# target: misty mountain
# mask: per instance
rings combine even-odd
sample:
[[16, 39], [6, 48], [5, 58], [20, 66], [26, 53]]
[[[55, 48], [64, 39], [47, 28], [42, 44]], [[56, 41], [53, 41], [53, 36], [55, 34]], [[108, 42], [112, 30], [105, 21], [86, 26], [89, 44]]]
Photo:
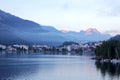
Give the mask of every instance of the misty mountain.
[[111, 38], [109, 39], [112, 40], [116, 40], [120, 41], [120, 35], [117, 35]]
[[[68, 31], [70, 32], [66, 31], [68, 32], [63, 32], [65, 37], [67, 37], [71, 39], [73, 41], [86, 41], [84, 42], [89, 41], [97, 41], [108, 40], [111, 36], [108, 34], [103, 34], [96, 29], [94, 28], [90, 28], [85, 31], [81, 30], [80, 32]], [[71, 35], [72, 39], [70, 37]]]
[[110, 38], [110, 35], [106, 34], [102, 34], [96, 29], [91, 29], [84, 31], [76, 32], [72, 31], [64, 32], [60, 31], [55, 28], [51, 26], [47, 26], [41, 25], [35, 22], [23, 19], [10, 14], [5, 12], [1, 10], [0, 11], [0, 44], [9, 44], [7, 45], [12, 44], [40, 44], [45, 45], [43, 44], [50, 45], [59, 45], [66, 41], [73, 41], [77, 42], [84, 41], [92, 41], [105, 40]]
[[63, 39], [65, 38], [59, 35], [53, 33], [56, 32], [60, 32], [52, 27], [44, 26], [43, 26], [32, 21], [27, 20], [23, 19], [20, 18], [10, 14], [2, 11], [0, 9], [0, 44], [29, 44], [27, 43], [32, 44], [49, 44], [47, 45], [51, 44], [49, 45], [55, 44], [59, 44], [63, 42], [65, 42], [63, 41], [67, 39]]
[[59, 31], [55, 28], [51, 26], [41, 26], [42, 28], [43, 29], [49, 32], [59, 32], [57, 33], [61, 32]]

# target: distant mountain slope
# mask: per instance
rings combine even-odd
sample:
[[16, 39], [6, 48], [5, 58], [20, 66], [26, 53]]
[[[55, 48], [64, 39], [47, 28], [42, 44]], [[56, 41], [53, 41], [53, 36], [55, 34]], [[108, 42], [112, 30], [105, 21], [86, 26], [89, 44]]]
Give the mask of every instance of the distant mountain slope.
[[120, 35], [117, 35], [111, 38], [109, 39], [113, 40], [117, 40], [120, 41]]
[[41, 26], [42, 28], [43, 29], [49, 32], [61, 32], [59, 31], [55, 28], [51, 26]]
[[0, 44], [37, 44], [54, 45], [59, 45], [66, 41], [78, 41], [76, 42], [84, 41], [92, 41], [105, 40], [110, 38], [110, 35], [106, 34], [102, 34], [96, 29], [89, 29], [86, 31], [75, 32], [71, 31], [66, 31], [66, 32], [64, 31], [62, 32], [58, 30], [51, 26], [47, 26], [41, 25], [32, 21], [26, 20], [15, 16], [5, 12], [1, 10], [0, 11]]
[[5, 24], [1, 23], [1, 20], [0, 22], [0, 44], [4, 44], [8, 45], [11, 44], [22, 44], [20, 43], [26, 44], [24, 43], [28, 44], [29, 43], [21, 39], [17, 36], [18, 35], [14, 33], [14, 28], [12, 28], [9, 26]]
[[[71, 40], [82, 41], [97, 41], [108, 40], [111, 36], [108, 34], [104, 34], [100, 33], [97, 29], [93, 28], [90, 28], [85, 31], [83, 31], [83, 30], [79, 32], [75, 32], [71, 31], [63, 32], [64, 36], [70, 38]], [[71, 35], [72, 39], [70, 37]]]
[[0, 10], [0, 44], [6, 43], [7, 44], [29, 44], [27, 43], [34, 44], [45, 44], [49, 45], [50, 43], [50, 45], [54, 43], [53, 42], [56, 44], [60, 44], [60, 43], [64, 42], [65, 39], [63, 37], [59, 35], [53, 34], [53, 32], [60, 32], [52, 27], [47, 26], [43, 26], [31, 21], [22, 19], [20, 18], [5, 12]]
[[6, 27], [14, 28], [15, 29], [23, 31], [28, 31], [37, 32], [37, 31], [41, 32], [45, 32], [45, 30], [44, 30], [40, 27], [42, 26], [32, 21], [26, 20], [20, 18], [10, 14], [2, 11], [0, 9], [0, 23], [4, 25], [8, 25]]

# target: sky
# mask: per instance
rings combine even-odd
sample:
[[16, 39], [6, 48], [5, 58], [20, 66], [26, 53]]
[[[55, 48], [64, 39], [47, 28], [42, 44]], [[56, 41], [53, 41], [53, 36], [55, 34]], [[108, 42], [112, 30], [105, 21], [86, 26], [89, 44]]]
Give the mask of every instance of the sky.
[[97, 28], [100, 32], [107, 33], [111, 34], [112, 35], [120, 34], [120, 0], [0, 0], [0, 9], [4, 11], [8, 12], [14, 15], [21, 17], [21, 18], [31, 20], [36, 22], [42, 25], [48, 25], [53, 26], [59, 30], [66, 30], [75, 31], [79, 32], [81, 30], [85, 30], [89, 28]]

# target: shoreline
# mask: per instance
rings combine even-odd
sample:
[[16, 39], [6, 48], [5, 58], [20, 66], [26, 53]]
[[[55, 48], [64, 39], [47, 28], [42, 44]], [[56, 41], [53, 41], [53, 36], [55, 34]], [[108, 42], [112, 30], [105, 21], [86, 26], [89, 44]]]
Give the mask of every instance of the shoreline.
[[109, 59], [97, 58], [93, 57], [95, 58], [90, 58], [93, 60], [100, 61], [102, 63], [107, 62], [116, 63], [120, 63], [120, 59]]

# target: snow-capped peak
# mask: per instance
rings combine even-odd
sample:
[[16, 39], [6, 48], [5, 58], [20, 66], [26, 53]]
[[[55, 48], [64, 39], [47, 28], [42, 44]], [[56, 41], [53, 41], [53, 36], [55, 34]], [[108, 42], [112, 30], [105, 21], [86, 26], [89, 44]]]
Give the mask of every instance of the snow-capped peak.
[[95, 28], [90, 28], [86, 30], [86, 35], [89, 35], [93, 33], [101, 33]]

